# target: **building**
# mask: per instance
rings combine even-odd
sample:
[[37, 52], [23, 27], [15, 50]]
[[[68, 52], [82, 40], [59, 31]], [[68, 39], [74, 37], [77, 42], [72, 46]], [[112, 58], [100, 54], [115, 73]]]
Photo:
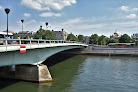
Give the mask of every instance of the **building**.
[[24, 37], [29, 37], [27, 36], [32, 37], [37, 33], [32, 31], [31, 32], [27, 31], [20, 31], [18, 34]]
[[83, 38], [83, 42], [87, 44], [89, 44], [90, 37], [88, 36], [84, 36]]
[[110, 37], [111, 41], [112, 39], [116, 39], [118, 41], [120, 36], [118, 31], [116, 30]]
[[132, 36], [132, 41], [135, 42], [136, 46], [138, 46], [138, 33], [134, 34]]
[[67, 40], [68, 33], [64, 31], [63, 32], [63, 28], [62, 31], [53, 31], [52, 29], [52, 31], [55, 35], [55, 40]]
[[[9, 31], [8, 32], [8, 33], [12, 33], [13, 34], [17, 32]], [[7, 31], [2, 31], [5, 32], [7, 33]]]

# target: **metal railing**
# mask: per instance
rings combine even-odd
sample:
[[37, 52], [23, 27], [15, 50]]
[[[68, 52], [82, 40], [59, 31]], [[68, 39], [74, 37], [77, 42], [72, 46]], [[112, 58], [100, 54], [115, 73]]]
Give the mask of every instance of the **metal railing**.
[[4, 46], [17, 45], [21, 46], [22, 45], [29, 44], [27, 45], [31, 44], [29, 45], [34, 44], [34, 45], [37, 44], [39, 45], [40, 44], [49, 44], [56, 43], [54, 44], [59, 43], [80, 43], [76, 41], [72, 41], [60, 40], [48, 40], [34, 39], [0, 39], [0, 46]]

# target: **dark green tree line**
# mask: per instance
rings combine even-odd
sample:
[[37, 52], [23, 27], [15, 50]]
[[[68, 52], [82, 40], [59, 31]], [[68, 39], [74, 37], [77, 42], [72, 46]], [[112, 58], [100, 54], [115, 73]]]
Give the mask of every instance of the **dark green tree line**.
[[78, 35], [78, 38], [79, 42], [83, 42], [83, 35]]
[[39, 29], [36, 33], [34, 37], [34, 39], [40, 39], [38, 38], [42, 37], [42, 39], [51, 40], [55, 40], [55, 34], [51, 31], [49, 30]]
[[74, 41], [79, 41], [78, 38], [71, 33], [69, 34], [68, 35], [67, 40]]
[[126, 34], [122, 35], [119, 39], [119, 43], [130, 43], [131, 39], [129, 35]]

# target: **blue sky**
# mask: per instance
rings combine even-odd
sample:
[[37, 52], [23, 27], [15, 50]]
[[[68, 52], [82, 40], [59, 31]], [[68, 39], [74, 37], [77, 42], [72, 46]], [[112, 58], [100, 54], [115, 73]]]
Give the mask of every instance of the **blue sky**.
[[105, 35], [109, 37], [109, 36], [113, 34], [117, 27], [117, 29], [120, 34], [127, 34], [131, 35], [134, 33], [138, 33], [138, 0], [0, 0], [0, 31], [6, 30], [6, 17], [5, 8], [10, 8], [9, 19], [9, 31], [11, 31], [18, 32], [22, 30], [22, 28], [20, 20], [24, 18], [24, 31], [36, 31], [40, 28], [41, 24], [45, 30], [45, 27], [46, 29], [45, 22], [49, 22], [49, 28], [47, 29], [58, 31], [62, 29], [63, 28], [66, 32], [71, 33], [71, 32], [76, 35], [82, 34], [86, 36], [90, 36], [92, 34]]

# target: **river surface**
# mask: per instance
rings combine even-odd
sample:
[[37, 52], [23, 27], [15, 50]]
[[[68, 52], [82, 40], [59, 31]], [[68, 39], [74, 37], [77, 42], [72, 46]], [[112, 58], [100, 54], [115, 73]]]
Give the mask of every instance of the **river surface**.
[[41, 84], [28, 82], [3, 79], [0, 80], [0, 92], [138, 92], [138, 57], [118, 56], [92, 56], [82, 55], [78, 55], [67, 59], [54, 65], [49, 67], [49, 69], [53, 78], [53, 82], [45, 83], [39, 83]]

